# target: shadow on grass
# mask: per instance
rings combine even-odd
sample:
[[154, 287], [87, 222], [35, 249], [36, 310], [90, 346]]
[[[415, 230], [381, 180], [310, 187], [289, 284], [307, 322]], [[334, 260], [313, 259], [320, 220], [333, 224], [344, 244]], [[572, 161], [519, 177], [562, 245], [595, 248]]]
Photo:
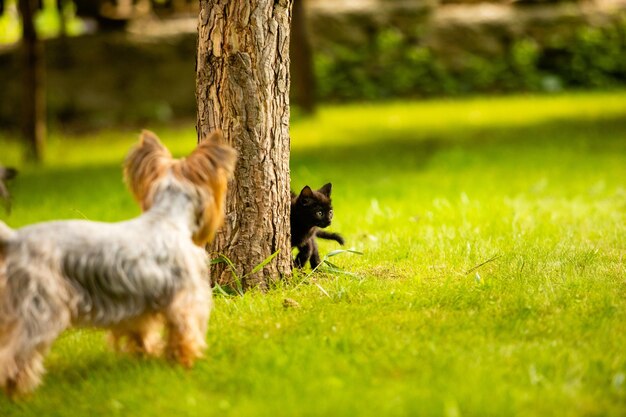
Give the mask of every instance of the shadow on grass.
[[[442, 166], [452, 174], [455, 167], [463, 167], [471, 157], [479, 157], [481, 163], [487, 166], [504, 155], [508, 161], [523, 161], [515, 169], [531, 169], [535, 159], [543, 159], [543, 163], [556, 165], [562, 162], [557, 158], [565, 151], [581, 157], [610, 154], [623, 155], [626, 151], [626, 114], [622, 117], [612, 117], [574, 120], [570, 119], [555, 120], [545, 123], [511, 127], [503, 126], [486, 127], [457, 126], [435, 132], [431, 130], [417, 131], [413, 129], [370, 129], [365, 125], [362, 132], [356, 131], [349, 134], [362, 135], [363, 141], [349, 144], [324, 143], [316, 147], [292, 151], [291, 167], [295, 178], [310, 178], [313, 174], [348, 184], [357, 184], [391, 174], [411, 173], [427, 169], [433, 158], [442, 153], [455, 152], [455, 156], [445, 159]], [[77, 167], [47, 167], [43, 169], [26, 169], [12, 184], [14, 213], [7, 220], [13, 226], [51, 219], [78, 218], [106, 221], [118, 221], [136, 216], [140, 212], [123, 183], [120, 155], [120, 163]], [[0, 213], [1, 218], [7, 218], [6, 213]]]
[[102, 382], [111, 379], [116, 379], [123, 375], [126, 382], [132, 384], [132, 380], [142, 379], [147, 370], [157, 370], [161, 371], [169, 368], [176, 369], [175, 365], [162, 358], [144, 358], [122, 353], [116, 353], [112, 351], [97, 352], [91, 356], [76, 361], [66, 362], [48, 367], [48, 371], [45, 377], [46, 384], [53, 386], [61, 383], [77, 387], [94, 381]]
[[[129, 403], [133, 401], [141, 402], [151, 400], [163, 390], [161, 384], [164, 379], [168, 381], [175, 380], [184, 382], [185, 372], [182, 368], [173, 365], [162, 359], [135, 358], [129, 355], [100, 352], [87, 358], [80, 358], [61, 364], [49, 365], [41, 386], [33, 393], [16, 402], [11, 401], [0, 394], [0, 410], [6, 413], [1, 416], [19, 416], [26, 412], [35, 415], [85, 415], [90, 411], [109, 412], [115, 414], [122, 402]], [[59, 409], [49, 410], [50, 401], [62, 404]], [[75, 404], [79, 406], [75, 408], [70, 405]], [[151, 384], [146, 383], [153, 380]], [[136, 389], [142, 387], [141, 391]]]
[[363, 171], [374, 175], [376, 171], [385, 172], [412, 171], [424, 169], [437, 153], [454, 149], [466, 153], [478, 153], [491, 149], [507, 150], [520, 154], [530, 151], [534, 154], [542, 149], [575, 151], [585, 155], [626, 152], [626, 114], [622, 117], [614, 117], [574, 120], [570, 119], [554, 120], [549, 122], [524, 126], [495, 126], [491, 128], [454, 127], [447, 131], [432, 132], [426, 131], [420, 132], [412, 129], [372, 130], [363, 128], [363, 141], [347, 144], [338, 144], [326, 143], [315, 148], [297, 149], [292, 152], [291, 167], [297, 171], [303, 166], [312, 171], [327, 169], [335, 173], [339, 171], [348, 173]]

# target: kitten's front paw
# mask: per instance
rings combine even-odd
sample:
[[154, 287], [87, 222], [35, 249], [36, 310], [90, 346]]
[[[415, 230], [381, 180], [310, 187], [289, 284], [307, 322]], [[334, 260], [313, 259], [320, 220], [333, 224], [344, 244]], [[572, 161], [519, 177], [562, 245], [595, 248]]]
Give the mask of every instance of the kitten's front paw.
[[345, 240], [344, 239], [341, 235], [337, 234], [337, 242], [341, 245], [343, 246], [345, 244]]

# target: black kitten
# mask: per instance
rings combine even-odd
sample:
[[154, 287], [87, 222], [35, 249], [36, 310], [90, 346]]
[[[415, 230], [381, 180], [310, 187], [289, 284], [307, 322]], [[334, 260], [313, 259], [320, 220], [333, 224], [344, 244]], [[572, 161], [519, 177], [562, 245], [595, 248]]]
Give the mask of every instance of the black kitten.
[[295, 259], [295, 267], [302, 268], [309, 260], [312, 269], [316, 268], [321, 261], [315, 237], [331, 240], [334, 240], [343, 246], [344, 240], [342, 236], [336, 233], [325, 232], [318, 229], [329, 226], [333, 217], [333, 213], [330, 196], [332, 187], [332, 183], [328, 183], [318, 190], [312, 190], [309, 186], [305, 186], [297, 197], [292, 191], [291, 196], [291, 247], [297, 247], [299, 251]]

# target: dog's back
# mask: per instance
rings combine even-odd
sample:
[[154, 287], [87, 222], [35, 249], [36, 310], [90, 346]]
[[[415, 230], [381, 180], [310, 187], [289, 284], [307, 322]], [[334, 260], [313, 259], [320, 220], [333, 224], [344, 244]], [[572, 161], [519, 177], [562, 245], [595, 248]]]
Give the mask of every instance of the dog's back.
[[[186, 285], [185, 279], [189, 276], [196, 276], [206, 268], [206, 252], [196, 246], [185, 234], [166, 222], [154, 223], [150, 214], [145, 214], [136, 219], [118, 223], [103, 223], [80, 220], [59, 221], [34, 224], [12, 232], [5, 246], [5, 262], [8, 274], [12, 276], [21, 275], [35, 286], [39, 285], [36, 281], [46, 279], [48, 289], [50, 281], [56, 281], [55, 291], [78, 299], [63, 304], [77, 306], [70, 312], [73, 323], [98, 326], [109, 326], [147, 310], [158, 310], [169, 303], [176, 292]], [[18, 292], [23, 283], [9, 283], [6, 290]]]

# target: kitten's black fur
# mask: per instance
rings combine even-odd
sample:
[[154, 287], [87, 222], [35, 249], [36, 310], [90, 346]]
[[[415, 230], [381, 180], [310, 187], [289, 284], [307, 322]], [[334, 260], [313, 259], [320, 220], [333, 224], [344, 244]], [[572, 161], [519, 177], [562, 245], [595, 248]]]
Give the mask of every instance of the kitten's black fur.
[[309, 261], [312, 269], [316, 268], [321, 261], [315, 237], [336, 241], [343, 246], [344, 240], [342, 236], [336, 233], [326, 232], [318, 229], [330, 226], [333, 214], [330, 196], [332, 188], [332, 184], [328, 183], [318, 190], [312, 190], [309, 186], [305, 186], [299, 194], [291, 193], [291, 247], [298, 247], [298, 253], [295, 259], [294, 263], [296, 267], [301, 268]]

